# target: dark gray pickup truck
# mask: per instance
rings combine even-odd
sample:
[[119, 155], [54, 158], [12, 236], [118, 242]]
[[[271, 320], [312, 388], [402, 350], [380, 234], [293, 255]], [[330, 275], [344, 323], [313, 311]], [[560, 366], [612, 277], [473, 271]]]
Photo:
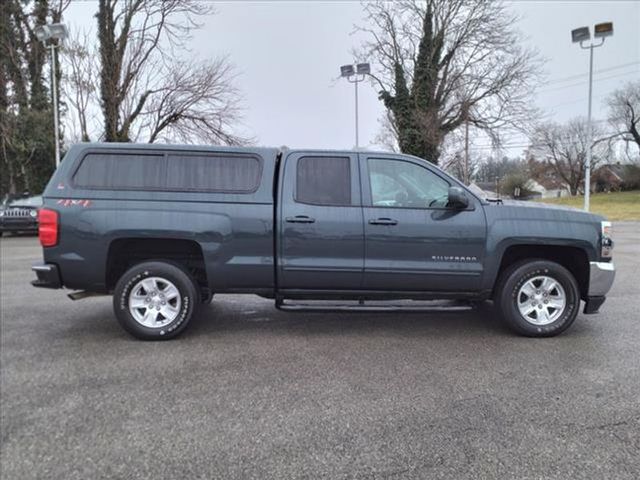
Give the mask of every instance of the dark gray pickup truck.
[[274, 299], [277, 308], [366, 308], [373, 302], [382, 309], [386, 302], [423, 303], [437, 299], [475, 302], [492, 299], [500, 314], [515, 331], [528, 336], [552, 336], [571, 326], [584, 300], [584, 314], [597, 312], [613, 282], [611, 224], [593, 214], [531, 203], [490, 202], [476, 196], [455, 179], [424, 160], [402, 154], [359, 151], [335, 151], [117, 144], [80, 144], [72, 147], [44, 191], [44, 206], [39, 212], [39, 234], [45, 262], [34, 266], [36, 287], [75, 289], [73, 300], [95, 294], [112, 294], [116, 317], [127, 331], [142, 339], [166, 339], [181, 333], [201, 304], [209, 303], [215, 293], [250, 293]]

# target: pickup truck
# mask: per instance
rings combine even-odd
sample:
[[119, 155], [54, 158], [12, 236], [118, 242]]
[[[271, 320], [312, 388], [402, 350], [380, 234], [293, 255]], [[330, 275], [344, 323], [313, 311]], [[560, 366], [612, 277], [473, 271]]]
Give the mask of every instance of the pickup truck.
[[486, 200], [475, 195], [460, 182], [425, 160], [397, 153], [162, 145], [110, 144], [81, 144], [72, 146], [43, 193], [44, 205], [39, 211], [39, 235], [45, 263], [34, 265], [36, 287], [75, 289], [72, 300], [98, 294], [112, 294], [115, 316], [125, 330], [140, 339], [168, 339], [180, 334], [201, 306], [211, 301], [214, 294], [256, 294], [273, 300], [279, 309], [370, 307], [372, 302], [383, 308], [389, 302], [464, 301], [474, 303], [492, 299], [498, 313], [515, 332], [535, 337], [558, 335], [573, 323], [584, 300], [584, 314], [597, 312], [613, 282], [611, 224], [601, 217], [581, 211], [537, 204]]

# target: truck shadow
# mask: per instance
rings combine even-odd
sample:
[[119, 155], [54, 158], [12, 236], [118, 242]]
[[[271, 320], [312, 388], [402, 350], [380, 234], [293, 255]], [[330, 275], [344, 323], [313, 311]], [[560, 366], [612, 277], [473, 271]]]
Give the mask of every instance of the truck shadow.
[[278, 335], [323, 335], [348, 334], [352, 335], [378, 333], [400, 336], [452, 336], [461, 334], [478, 336], [495, 335], [513, 335], [510, 331], [504, 327], [492, 306], [487, 304], [465, 311], [412, 312], [408, 311], [380, 312], [285, 312], [275, 309], [271, 303], [243, 307], [235, 302], [231, 303], [213, 301], [212, 305], [204, 306], [184, 333], [183, 337], [218, 336], [227, 333], [262, 331]]
[[[471, 338], [482, 339], [517, 336], [503, 324], [493, 306], [488, 302], [466, 311], [413, 312], [409, 311], [379, 312], [285, 312], [277, 310], [270, 301], [258, 299], [243, 301], [236, 297], [227, 297], [222, 299], [217, 298], [212, 304], [202, 306], [178, 340], [202, 341], [206, 342], [210, 339], [222, 340], [241, 334], [251, 335], [336, 337], [345, 336], [361, 337], [372, 336], [389, 336], [413, 338]], [[66, 316], [48, 327], [48, 335], [58, 338], [81, 337], [89, 341], [100, 341], [132, 338], [120, 328], [111, 311], [111, 302], [97, 299], [93, 309], [78, 308], [74, 315]], [[594, 326], [579, 315], [574, 325], [563, 336], [589, 335]], [[95, 314], [87, 315], [88, 310], [93, 310]]]

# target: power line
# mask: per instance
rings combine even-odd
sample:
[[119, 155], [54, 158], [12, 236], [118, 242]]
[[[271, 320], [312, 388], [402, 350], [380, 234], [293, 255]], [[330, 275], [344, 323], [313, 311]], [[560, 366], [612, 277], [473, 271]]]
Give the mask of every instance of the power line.
[[[567, 105], [573, 104], [581, 102], [588, 100], [588, 97], [583, 97], [578, 99], [565, 102], [557, 103], [554, 104], [554, 108], [555, 107]], [[597, 95], [593, 97], [597, 99], [603, 98], [611, 94], [613, 92]]]
[[[537, 93], [544, 93], [559, 90], [576, 86], [587, 84], [587, 80], [583, 81], [565, 85], [550, 88], [546, 88], [538, 91]], [[631, 72], [626, 72], [614, 75], [611, 75], [607, 77], [603, 77], [596, 79], [595, 78], [593, 83], [607, 80], [629, 75], [637, 75], [639, 72], [633, 71]]]
[[[632, 66], [640, 64], [640, 61], [628, 62], [630, 63], [621, 64], [606, 68], [597, 70], [594, 71], [594, 75]], [[576, 79], [587, 77], [589, 73], [584, 73], [550, 80], [544, 83], [549, 84], [560, 83]]]
[[[472, 145], [469, 150], [478, 149], [496, 149], [498, 150], [515, 148], [544, 147], [546, 146], [546, 144], [538, 143], [533, 143], [528, 142], [524, 143], [504, 145], [500, 145], [498, 148], [492, 145], [482, 145], [476, 146]], [[584, 142], [578, 141], [572, 142], [565, 142], [565, 144], [572, 145], [576, 145]]]

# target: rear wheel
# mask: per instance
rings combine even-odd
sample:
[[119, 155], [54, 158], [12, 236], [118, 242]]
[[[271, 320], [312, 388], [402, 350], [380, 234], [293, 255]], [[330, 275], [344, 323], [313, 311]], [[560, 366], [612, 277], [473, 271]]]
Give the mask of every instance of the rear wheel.
[[510, 267], [503, 273], [496, 288], [495, 302], [506, 324], [520, 334], [533, 337], [547, 337], [559, 334], [568, 328], [576, 318], [580, 304], [580, 295], [578, 285], [572, 274], [565, 268], [557, 263], [545, 260], [525, 260]]
[[138, 338], [146, 340], [168, 339], [177, 336], [187, 325], [193, 315], [199, 298], [195, 283], [185, 271], [175, 265], [159, 261], [140, 263], [125, 272], [115, 286], [113, 301], [114, 311], [119, 322], [126, 331]]

